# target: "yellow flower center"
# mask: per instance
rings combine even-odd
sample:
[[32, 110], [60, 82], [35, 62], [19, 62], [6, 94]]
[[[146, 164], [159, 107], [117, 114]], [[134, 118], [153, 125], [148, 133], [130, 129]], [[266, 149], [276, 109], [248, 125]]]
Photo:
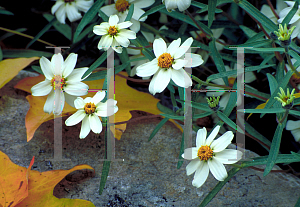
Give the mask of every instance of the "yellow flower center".
[[210, 147], [206, 145], [207, 146], [201, 146], [198, 151], [197, 155], [199, 158], [199, 159], [203, 161], [203, 160], [206, 161], [212, 157], [213, 156], [213, 152], [211, 148]]
[[122, 12], [122, 13], [128, 9], [129, 8], [129, 4], [128, 1], [124, 0], [117, 0], [117, 2], [115, 4], [116, 10], [118, 10], [118, 12]]
[[52, 79], [51, 82], [51, 86], [55, 89], [53, 90], [58, 89], [59, 86], [62, 91], [64, 89], [62, 88], [66, 85], [65, 78], [63, 78], [59, 75], [55, 75]]
[[110, 26], [108, 32], [109, 35], [111, 36], [115, 36], [118, 32], [118, 30], [114, 27], [116, 26]]
[[95, 104], [90, 102], [91, 103], [86, 103], [84, 107], [85, 112], [86, 114], [90, 114], [94, 113], [96, 108]]
[[162, 68], [170, 68], [172, 65], [174, 58], [173, 59], [169, 53], [163, 53], [163, 54], [159, 56], [158, 61], [158, 66]]

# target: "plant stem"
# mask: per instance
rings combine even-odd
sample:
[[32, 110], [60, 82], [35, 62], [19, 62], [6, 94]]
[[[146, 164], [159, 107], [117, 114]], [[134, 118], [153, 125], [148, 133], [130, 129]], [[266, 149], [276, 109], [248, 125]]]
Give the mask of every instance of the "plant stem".
[[285, 48], [285, 54], [287, 58], [288, 63], [293, 72], [296, 73], [297, 76], [300, 77], [300, 75], [298, 71], [296, 70], [291, 61], [290, 55], [288, 53], [288, 48]]
[[285, 113], [281, 120], [280, 119], [279, 124], [282, 124], [284, 120], [285, 120], [289, 113], [289, 109], [286, 109]]

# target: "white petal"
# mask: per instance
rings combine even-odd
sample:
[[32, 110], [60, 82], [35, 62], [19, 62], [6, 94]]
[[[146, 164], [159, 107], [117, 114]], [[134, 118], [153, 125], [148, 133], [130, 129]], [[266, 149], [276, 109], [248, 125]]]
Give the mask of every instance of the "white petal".
[[134, 2], [134, 6], [140, 8], [145, 8], [150, 6], [156, 1], [154, 0], [135, 0]]
[[185, 10], [190, 6], [191, 2], [191, 0], [180, 0], [182, 1], [177, 1], [177, 3], [179, 11], [181, 11], [181, 12]]
[[65, 24], [66, 14], [66, 7], [67, 6], [63, 5], [62, 6], [61, 5], [55, 13], [55, 15], [57, 19], [60, 23]]
[[204, 62], [201, 56], [201, 55], [190, 53], [186, 53], [185, 56], [186, 59], [188, 60], [186, 65], [184, 66], [187, 67], [196, 67], [200, 65]]
[[207, 179], [209, 172], [209, 168], [207, 162], [201, 162], [201, 163], [200, 167], [196, 170], [193, 181], [192, 180], [192, 185], [198, 188], [202, 186]]
[[90, 97], [86, 97], [84, 100], [85, 103], [90, 103], [92, 100], [92, 98]]
[[119, 17], [116, 15], [111, 15], [109, 18], [109, 24], [110, 26], [114, 26], [118, 24], [119, 20]]
[[56, 115], [60, 115], [64, 107], [65, 99], [64, 94], [60, 89], [58, 90], [54, 90], [54, 106], [53, 113]]
[[90, 130], [89, 116], [85, 116], [83, 120], [82, 119], [82, 123], [79, 137], [82, 139], [84, 138], [89, 134]]
[[295, 141], [299, 142], [300, 140], [300, 129], [299, 128], [297, 129], [291, 131], [291, 132], [295, 140]]
[[83, 96], [87, 94], [88, 92], [88, 87], [89, 89], [88, 85], [82, 82], [67, 82], [67, 84], [64, 88], [64, 91], [70, 95], [77, 96]]
[[[79, 82], [83, 80], [82, 77], [84, 74], [88, 69], [88, 67], [84, 67], [82, 68], [78, 68], [73, 70], [71, 74], [67, 77], [67, 81], [74, 82]], [[90, 74], [85, 77], [86, 79]]]
[[214, 140], [211, 144], [211, 148], [212, 148], [214, 152], [220, 152], [226, 148], [231, 142], [234, 136], [232, 132], [233, 131], [228, 131], [216, 140]]
[[[108, 30], [107, 32], [108, 29], [103, 25], [102, 24], [103, 24], [105, 23], [102, 23], [100, 24], [102, 25], [95, 25], [93, 28], [93, 32], [97, 35], [103, 35], [108, 34]], [[105, 24], [109, 24], [108, 25], [110, 24], [106, 23]]]
[[116, 35], [115, 38], [118, 43], [122, 46], [125, 47], [129, 47], [127, 46], [131, 43], [130, 42], [127, 38], [123, 37], [120, 35]]
[[100, 91], [96, 93], [92, 99], [92, 101], [90, 102], [92, 102], [96, 105], [97, 104], [104, 99], [104, 98], [106, 94], [106, 92], [104, 91]]
[[66, 12], [67, 16], [71, 23], [72, 22], [73, 22], [77, 20], [81, 19], [82, 16], [81, 15], [78, 11], [78, 10], [75, 6], [75, 2], [70, 3], [72, 4], [67, 3], [66, 6]]
[[51, 85], [51, 81], [50, 81], [46, 79], [44, 80], [46, 81], [43, 81], [35, 85], [31, 88], [32, 94], [34, 96], [44, 96], [49, 94], [53, 88]]
[[54, 75], [53, 66], [50, 61], [46, 58], [45, 57], [41, 57], [40, 61], [39, 61], [41, 68], [41, 69], [43, 72], [43, 73], [48, 80], [52, 80], [52, 79]]
[[78, 96], [74, 96], [67, 94], [69, 93], [64, 93], [65, 99], [66, 102], [71, 106], [75, 108], [74, 102], [77, 97]]
[[192, 86], [192, 82], [191, 77], [183, 70], [185, 69], [181, 69], [177, 70], [172, 70], [171, 73], [171, 78], [174, 82], [177, 85], [181, 87], [187, 88], [191, 86]]
[[78, 55], [74, 53], [71, 53], [63, 63], [62, 69], [62, 73], [63, 77], [67, 77], [71, 74], [75, 67], [77, 60]]
[[207, 131], [205, 127], [202, 127], [204, 128], [198, 130], [196, 138], [196, 147], [199, 148], [204, 145], [205, 145], [206, 135], [207, 137]]
[[250, 83], [254, 81], [255, 79], [256, 81], [256, 77], [253, 72], [247, 72], [245, 75], [245, 81], [244, 79], [245, 83]]
[[185, 53], [190, 47], [193, 41], [193, 38], [191, 37], [187, 39], [178, 49], [175, 53], [174, 56], [175, 59], [177, 59], [184, 55]]
[[76, 7], [81, 11], [85, 12], [86, 13], [93, 4], [95, 2], [92, 0], [85, 0], [83, 1], [76, 1], [75, 4], [76, 2]]
[[177, 51], [179, 47], [181, 42], [181, 38], [177, 38], [179, 39], [172, 41], [170, 45], [168, 47], [166, 51], [166, 52], [171, 54], [172, 57], [176, 51]]
[[225, 92], [222, 96], [222, 97], [219, 102], [219, 106], [224, 108], [225, 109], [229, 101], [230, 97], [230, 93], [229, 92]]
[[64, 61], [62, 56], [61, 53], [57, 53], [59, 54], [55, 54], [52, 56], [51, 63], [53, 66], [53, 73], [56, 75], [60, 75], [61, 77], [63, 70], [62, 72], [62, 68]]
[[134, 31], [136, 34], [140, 29], [140, 22], [139, 21], [132, 18], [130, 21], [132, 22], [132, 25], [130, 26], [130, 30]]
[[198, 150], [198, 148], [194, 147], [191, 148], [188, 148], [184, 150], [184, 154], [182, 154], [182, 156], [183, 158], [188, 160], [192, 160], [199, 157], [197, 156]]
[[123, 38], [132, 39], [136, 39], [136, 33], [132, 31], [125, 29], [121, 29], [119, 35], [117, 35]]
[[211, 145], [212, 142], [217, 135], [220, 129], [220, 127], [221, 126], [217, 125], [210, 134], [207, 138], [205, 144], [207, 145]]
[[117, 29], [121, 29], [119, 30], [130, 27], [132, 24], [132, 22], [128, 21], [124, 22], [119, 23], [117, 27], [119, 28]]
[[85, 116], [87, 116], [84, 110], [82, 109], [79, 110], [69, 117], [65, 122], [66, 126], [72, 126], [77, 124], [83, 120]]
[[143, 64], [137, 67], [137, 70], [136, 75], [141, 77], [145, 77], [150, 76], [154, 74], [158, 71], [159, 68], [158, 63], [156, 58], [154, 59], [150, 62]]
[[116, 106], [117, 102], [116, 100], [110, 99], [108, 100], [104, 103], [100, 102], [96, 105], [97, 109], [96, 109], [95, 113], [97, 116], [106, 117], [110, 116], [114, 114], [118, 111], [118, 107]]
[[158, 38], [160, 39], [155, 39], [153, 45], [153, 47], [154, 53], [157, 58], [162, 54], [166, 52], [166, 44], [162, 38]]
[[186, 167], [186, 171], [188, 176], [195, 172], [200, 166], [200, 161], [201, 163], [200, 159], [197, 158], [197, 159], [191, 161]]
[[238, 162], [242, 157], [242, 152], [238, 150], [228, 149], [224, 149], [223, 151], [215, 153], [214, 159], [218, 160], [220, 163], [227, 164], [232, 164]]
[[286, 124], [286, 130], [291, 130], [300, 129], [300, 120], [296, 121], [288, 120]]
[[52, 90], [48, 96], [43, 109], [44, 109], [44, 112], [50, 114], [53, 112], [54, 106], [54, 90]]
[[74, 102], [74, 104], [76, 109], [81, 109], [79, 108], [83, 109], [85, 105], [85, 103], [83, 99], [84, 98], [78, 97], [77, 97]]
[[178, 69], [182, 69], [184, 65], [185, 66], [187, 62], [188, 61], [181, 59], [176, 59], [174, 62], [174, 64], [172, 64], [172, 68], [178, 70]]
[[210, 160], [209, 158], [208, 163], [208, 165], [211, 172], [216, 179], [220, 181], [224, 181], [227, 177], [227, 172], [223, 164], [218, 161], [214, 159]]
[[[225, 93], [223, 92], [206, 92], [206, 96], [213, 96], [218, 97], [216, 96], [221, 96]], [[219, 90], [221, 89], [217, 87], [207, 86], [206, 89], [207, 91], [214, 90]]]
[[110, 4], [112, 5], [109, 5], [101, 7], [100, 11], [101, 10], [103, 12], [109, 17], [112, 15], [117, 14], [118, 12], [115, 7], [115, 4]]
[[112, 45], [113, 39], [113, 38], [109, 36], [111, 35], [105, 35], [103, 36], [102, 36], [98, 44], [98, 48], [99, 50], [103, 48], [105, 50], [106, 50]]
[[167, 10], [172, 10], [177, 8], [177, 1], [171, 0], [165, 0], [165, 5]]
[[170, 81], [171, 75], [171, 71], [170, 69], [164, 70], [166, 69], [160, 69], [162, 70], [158, 70], [158, 72], [154, 74], [154, 75], [150, 83], [149, 88], [150, 94], [151, 92], [154, 96], [155, 93], [159, 93], [163, 91], [166, 88]]
[[90, 125], [91, 129], [94, 133], [99, 134], [102, 130], [102, 124], [98, 116], [94, 114], [92, 115], [90, 115], [89, 118]]
[[51, 9], [51, 13], [54, 14], [60, 6], [65, 6], [64, 3], [65, 5], [64, 1], [56, 1], [56, 2]]

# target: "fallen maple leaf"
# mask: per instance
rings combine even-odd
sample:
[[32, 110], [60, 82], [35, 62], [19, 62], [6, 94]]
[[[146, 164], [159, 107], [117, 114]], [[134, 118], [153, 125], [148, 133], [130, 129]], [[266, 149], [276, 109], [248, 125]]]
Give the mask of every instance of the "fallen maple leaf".
[[[120, 122], [128, 121], [132, 116], [129, 111], [137, 110], [144, 111], [153, 114], [157, 115], [163, 113], [156, 107], [159, 100], [155, 98], [150, 94], [138, 91], [128, 86], [125, 79], [117, 75], [115, 77], [115, 98], [118, 102], [117, 101], [117, 105], [119, 109], [114, 118], [115, 123]], [[27, 131], [27, 141], [31, 140], [37, 128], [43, 123], [54, 118], [53, 114], [49, 115], [43, 111], [43, 107], [47, 97], [37, 97], [30, 95], [26, 97], [30, 104], [30, 108], [26, 115], [25, 122], [26, 127]], [[31, 93], [31, 87], [36, 84], [44, 80], [44, 76], [41, 75], [37, 77], [29, 77], [22, 80], [14, 87]], [[103, 85], [104, 79], [99, 80], [91, 81], [83, 81], [88, 85], [90, 89], [101, 89]], [[122, 124], [115, 125], [114, 136], [120, 140], [122, 134], [126, 129], [126, 123]], [[62, 112], [61, 116], [69, 116], [77, 110], [67, 104], [66, 103]], [[88, 92], [90, 93], [82, 98], [91, 97], [96, 93], [94, 92]], [[182, 128], [173, 120], [169, 120], [172, 122], [182, 131]], [[127, 72], [121, 72], [122, 76], [127, 76]]]
[[0, 88], [1, 88], [8, 82], [17, 75], [20, 71], [26, 67], [32, 62], [39, 59], [39, 57], [33, 57], [31, 58], [22, 58], [8, 59], [0, 61]]
[[77, 199], [56, 198], [53, 194], [53, 190], [56, 185], [67, 175], [72, 172], [77, 170], [88, 169], [94, 170], [91, 166], [87, 165], [79, 165], [69, 170], [56, 170], [43, 172], [41, 173], [37, 171], [30, 169], [34, 161], [34, 157], [30, 164], [28, 170], [24, 167], [19, 166], [11, 162], [11, 161], [7, 155], [0, 151], [0, 164], [1, 168], [0, 175], [0, 207], [52, 207], [56, 206], [73, 207], [95, 207], [94, 204], [89, 201]]

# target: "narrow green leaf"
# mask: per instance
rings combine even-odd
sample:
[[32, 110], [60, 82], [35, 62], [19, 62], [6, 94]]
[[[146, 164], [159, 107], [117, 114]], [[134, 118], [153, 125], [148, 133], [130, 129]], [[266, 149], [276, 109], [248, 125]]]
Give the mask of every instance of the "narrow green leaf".
[[53, 56], [53, 53], [46, 52], [42, 51], [33, 50], [25, 49], [4, 49], [2, 50], [3, 54], [3, 58], [10, 58], [27, 57], [25, 58], [34, 57], [40, 57], [45, 56], [43, 57], [48, 57], [48, 58]]
[[97, 0], [92, 6], [84, 15], [76, 29], [75, 34], [74, 32], [73, 43], [75, 43], [77, 39], [77, 38], [86, 25], [90, 23], [92, 19], [96, 16], [97, 13], [100, 9], [104, 2], [104, 0]]
[[95, 34], [91, 31], [93, 31], [93, 28], [96, 24], [97, 26], [97, 23], [93, 23], [90, 25], [85, 29], [84, 30], [84, 31], [80, 33], [81, 34], [77, 37], [76, 41], [73, 42], [77, 43], [75, 42], [80, 42], [83, 38], [89, 34], [92, 36], [88, 37], [89, 38], [93, 36]]
[[295, 156], [295, 158], [299, 160], [300, 162], [300, 154], [298, 153], [292, 152], [291, 150], [291, 154]]
[[295, 1], [294, 5], [293, 7], [285, 17], [281, 24], [284, 26], [286, 24], [288, 25], [290, 21], [293, 17], [297, 11], [298, 9], [298, 5], [299, 7], [298, 1]]
[[94, 70], [104, 62], [107, 58], [107, 51], [106, 51], [92, 64], [82, 77], [83, 79]]
[[244, 133], [242, 129], [238, 126], [230, 119], [223, 113], [221, 111], [217, 111], [217, 113], [218, 117], [222, 120], [229, 126], [235, 130], [239, 131], [240, 133]]
[[160, 5], [154, 7], [145, 12], [139, 19], [140, 19], [151, 14], [152, 14], [165, 8], [165, 5], [164, 4], [160, 4]]
[[186, 118], [183, 116], [174, 115], [164, 114], [160, 114], [160, 115], [170, 119], [180, 120], [184, 120]]
[[132, 17], [134, 10], [134, 4], [131, 4], [129, 8], [128, 14], [127, 15], [125, 21], [130, 21]]
[[265, 145], [262, 144], [258, 142], [263, 147], [269, 152], [269, 148], [268, 148], [264, 145], [271, 146], [271, 142], [257, 131], [248, 123], [247, 122], [243, 122], [245, 123], [245, 130], [251, 135], [257, 139], [265, 144]]
[[[128, 55], [127, 50], [126, 48], [123, 48], [122, 51], [121, 55], [120, 53], [117, 53], [120, 59], [123, 64], [128, 63], [129, 59]], [[128, 75], [129, 77], [131, 73], [131, 66], [132, 65], [128, 64], [125, 69], [126, 69], [126, 71]]]
[[256, 90], [252, 88], [245, 84], [245, 91], [248, 92], [255, 94], [264, 98], [266, 99], [264, 99], [254, 96], [250, 96], [253, 97], [260, 100], [264, 102], [271, 97], [270, 96], [270, 95]]
[[[212, 111], [208, 105], [208, 104], [193, 102], [195, 101], [191, 101], [191, 103], [192, 107], [198, 109], [209, 112], [213, 112]], [[184, 103], [185, 105], [185, 101], [177, 99], [175, 100], [183, 105]]]
[[110, 165], [111, 161], [104, 161], [103, 164], [102, 172], [101, 177], [99, 189], [99, 195], [101, 195], [104, 189], [106, 183], [110, 168]]
[[33, 38], [35, 39], [33, 39], [27, 44], [26, 49], [28, 48], [37, 40], [46, 32], [48, 31], [56, 20], [57, 19], [53, 18], [38, 34]]
[[238, 45], [233, 45], [223, 47], [226, 49], [231, 49], [231, 48], [236, 50], [236, 47], [256, 47], [269, 46], [271, 47], [272, 40], [268, 39], [264, 39], [266, 40], [263, 40], [247, 43], [242, 44]]
[[167, 107], [163, 106], [159, 101], [157, 104], [157, 108], [162, 112], [166, 114], [177, 116], [177, 114]]
[[289, 114], [296, 115], [296, 116], [300, 116], [300, 112], [295, 110], [289, 110]]
[[44, 75], [42, 69], [41, 71], [41, 67], [39, 66], [31, 66], [32, 69], [37, 72], [43, 75]]
[[[56, 20], [57, 21], [54, 21], [53, 25], [57, 31], [64, 35], [67, 39], [71, 40], [72, 33], [71, 28], [70, 26], [66, 24], [62, 24]], [[54, 19], [56, 19], [53, 15], [49, 14], [45, 14], [47, 13], [43, 14], [44, 18], [45, 18], [50, 22]]]
[[150, 61], [152, 61], [155, 57], [155, 56], [148, 48], [144, 48], [143, 47], [142, 52], [149, 60]]
[[185, 100], [185, 89], [181, 87], [178, 87], [178, 90], [179, 96], [181, 100]]
[[219, 181], [217, 185], [212, 189], [204, 199], [199, 206], [200, 207], [205, 207], [217, 194], [230, 179], [241, 169], [239, 168], [232, 168], [228, 173], [228, 177], [223, 181]]
[[175, 92], [175, 90], [172, 84], [170, 82], [167, 86], [167, 88], [168, 88], [170, 92], [174, 94]]
[[[220, 72], [218, 73], [225, 72], [226, 72], [226, 70], [222, 59], [218, 51], [217, 52], [215, 41], [217, 40], [214, 38], [212, 38], [212, 40], [209, 44], [209, 46], [211, 53], [212, 56], [218, 71]], [[223, 81], [224, 81], [226, 86], [228, 86], [229, 85], [228, 80], [228, 78], [223, 77]]]
[[263, 53], [268, 52], [276, 52], [276, 51], [284, 53], [282, 52], [284, 52], [284, 48], [245, 48], [245, 50], [250, 50], [260, 52], [265, 52]]
[[269, 83], [269, 85], [270, 89], [272, 95], [278, 86], [278, 84], [276, 80], [272, 75], [268, 73], [267, 76]]
[[300, 197], [299, 197], [294, 207], [300, 207]]
[[[258, 34], [258, 33], [251, 29], [243, 25], [238, 26], [242, 29], [241, 30], [245, 33], [248, 38], [251, 38]], [[264, 32], [263, 35], [264, 37]], [[257, 42], [257, 39], [256, 40]]]
[[281, 63], [280, 61], [277, 67], [276, 78], [277, 82], [280, 82], [284, 77], [284, 73], [285, 61], [282, 61]]
[[155, 128], [152, 132], [148, 140], [148, 141], [152, 141], [151, 140], [161, 128], [169, 119], [170, 118], [165, 118], [160, 121], [160, 122]]
[[104, 22], [108, 22], [109, 21], [109, 17], [103, 12], [100, 10], [98, 12], [100, 17], [101, 17]]
[[212, 0], [208, 1], [208, 27], [210, 28], [213, 22], [213, 21], [215, 14], [216, 7], [217, 3], [217, 0]]
[[[0, 41], [4, 40], [5, 39], [14, 35], [16, 34], [14, 33], [6, 32], [8, 33], [6, 33], [0, 37]], [[23, 32], [27, 30], [26, 28], [21, 28], [14, 30], [14, 31], [22, 33]]]
[[[269, 156], [262, 156], [258, 157], [252, 158], [252, 161], [244, 161], [242, 164], [243, 168], [258, 165], [265, 165], [267, 163], [268, 157]], [[288, 163], [299, 162], [299, 159], [294, 156], [295, 155], [289, 154], [278, 154], [275, 162], [276, 164], [279, 163]]]
[[0, 48], [0, 61], [3, 60], [3, 53], [1, 47]]
[[266, 165], [266, 167], [264, 171], [263, 176], [265, 176], [271, 171], [274, 166], [276, 162], [276, 158], [277, 158], [281, 141], [282, 133], [282, 132], [286, 125], [287, 117], [286, 117], [282, 124], [278, 124], [278, 125], [275, 132], [272, 142], [271, 146], [270, 151]]
[[193, 2], [192, 0], [191, 5], [201, 9], [207, 7], [207, 5], [205, 4], [194, 1]]
[[[230, 95], [228, 103], [223, 112], [226, 116], [229, 116], [232, 111], [236, 105], [237, 101], [237, 93], [230, 93]], [[237, 89], [237, 82], [235, 81], [233, 86], [232, 89]]]
[[0, 14], [9, 15], [15, 15], [13, 13], [4, 9], [0, 9]]
[[193, 117], [192, 116], [193, 120], [197, 120], [196, 119], [205, 117], [209, 116], [215, 112], [211, 111], [209, 112], [207, 112], [195, 115]]
[[282, 108], [272, 108], [270, 109], [247, 109], [241, 110], [243, 109], [237, 110], [241, 112], [245, 111], [243, 112], [247, 113], [282, 113], [286, 111]]
[[180, 148], [179, 157], [178, 158], [177, 169], [181, 169], [180, 168], [182, 165], [184, 160], [181, 155], [184, 153], [184, 131], [182, 134], [182, 138]]

